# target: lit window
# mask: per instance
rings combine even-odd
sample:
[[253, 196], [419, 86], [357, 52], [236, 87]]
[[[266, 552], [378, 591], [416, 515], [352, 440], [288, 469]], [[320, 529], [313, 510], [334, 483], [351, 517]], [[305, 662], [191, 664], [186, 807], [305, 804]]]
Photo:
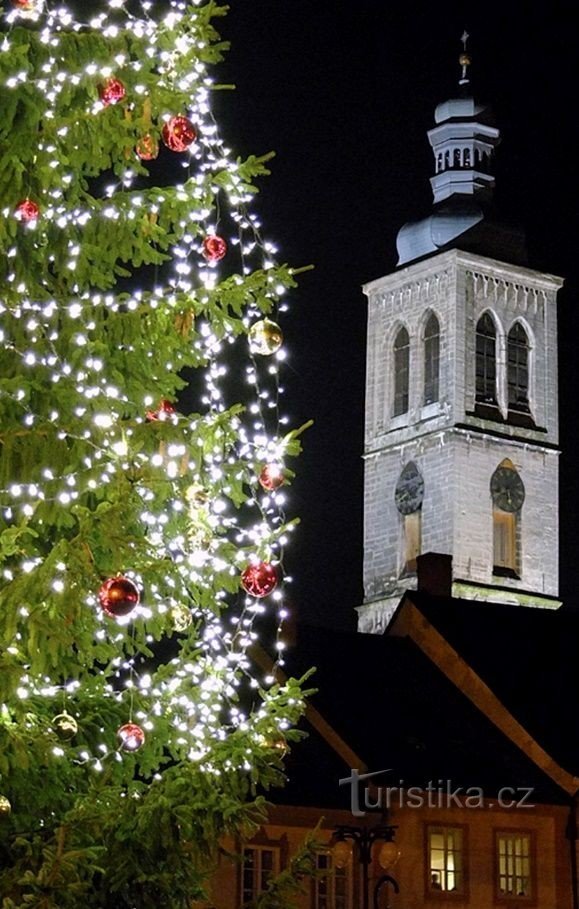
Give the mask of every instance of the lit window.
[[405, 328], [401, 328], [397, 333], [394, 344], [394, 391], [393, 416], [401, 415], [408, 412], [409, 396], [409, 338], [408, 333]]
[[496, 394], [496, 329], [493, 320], [489, 314], [485, 313], [477, 323], [476, 332], [476, 401], [485, 404], [496, 405], [497, 401]]
[[427, 890], [429, 894], [441, 891], [445, 892], [464, 893], [464, 867], [463, 834], [462, 828], [450, 827], [429, 827], [427, 829]]
[[274, 848], [256, 846], [244, 847], [243, 854], [242, 879], [241, 896], [242, 904], [253, 902], [267, 887], [269, 879], [279, 871], [279, 850]]
[[439, 372], [440, 350], [440, 336], [439, 323], [437, 317], [432, 313], [426, 323], [424, 334], [424, 406], [439, 401]]
[[529, 347], [527, 335], [521, 323], [517, 322], [511, 329], [508, 336], [507, 349], [507, 367], [508, 401], [508, 409], [525, 413], [529, 413]]
[[404, 573], [409, 575], [417, 572], [417, 558], [421, 553], [422, 515], [422, 511], [419, 510], [411, 514], [405, 515], [403, 519], [404, 523]]
[[496, 834], [497, 878], [497, 887], [499, 899], [531, 899], [533, 895], [532, 872], [532, 853], [531, 834], [518, 832], [501, 832]]
[[341, 868], [335, 867], [332, 860], [332, 855], [330, 851], [317, 852], [316, 859], [316, 866], [318, 874], [314, 882], [314, 892], [313, 909], [348, 909], [351, 905], [351, 865], [348, 864]]

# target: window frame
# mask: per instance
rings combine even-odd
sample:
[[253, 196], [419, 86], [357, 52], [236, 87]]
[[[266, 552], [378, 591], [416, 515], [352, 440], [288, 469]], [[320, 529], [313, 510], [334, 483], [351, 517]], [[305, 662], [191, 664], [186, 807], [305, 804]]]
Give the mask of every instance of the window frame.
[[[424, 822], [424, 888], [425, 900], [435, 900], [465, 902], [469, 901], [469, 887], [468, 836], [469, 830], [468, 825], [459, 823], [437, 823], [431, 822]], [[431, 888], [431, 875], [430, 834], [434, 832], [447, 831], [461, 831], [462, 883], [460, 890], [436, 890]]]
[[[494, 901], [496, 905], [507, 905], [512, 906], [516, 905], [531, 906], [537, 905], [537, 874], [536, 851], [536, 831], [526, 828], [493, 828], [493, 849], [494, 861], [493, 865]], [[523, 896], [501, 893], [499, 888], [500, 872], [499, 837], [529, 837], [529, 877], [531, 889], [531, 894]]]
[[346, 864], [344, 868], [336, 869], [333, 865], [333, 859], [331, 847], [316, 849], [316, 871], [318, 874], [326, 869], [320, 869], [318, 863], [319, 859], [323, 856], [327, 858], [329, 863], [327, 870], [328, 873], [324, 876], [316, 877], [312, 880], [312, 894], [311, 903], [312, 909], [320, 909], [320, 900], [319, 885], [324, 881], [328, 882], [328, 893], [326, 897], [326, 909], [336, 909], [336, 894], [335, 889], [336, 875], [336, 871], [343, 873], [343, 878], [346, 885], [346, 895], [344, 901], [344, 909], [353, 909], [353, 872], [351, 863]]
[[[280, 873], [281, 867], [281, 844], [275, 840], [271, 842], [253, 842], [243, 843], [241, 847], [241, 857], [239, 881], [238, 893], [240, 902], [239, 905], [244, 906], [254, 901], [266, 889], [263, 885], [262, 875], [263, 871], [262, 864], [262, 854], [266, 852], [271, 852], [273, 856], [273, 862], [270, 876], [272, 877]], [[253, 888], [251, 897], [246, 899], [245, 895], [246, 891], [245, 884], [245, 856], [248, 851], [253, 851], [259, 855], [259, 862], [257, 868], [254, 873], [257, 877], [258, 881], [258, 885], [257, 889]]]
[[[506, 380], [507, 410], [511, 413], [530, 415], [531, 411], [530, 402], [531, 372], [531, 347], [528, 333], [521, 321], [517, 320], [511, 327], [506, 337]], [[513, 404], [511, 400], [511, 389], [524, 389], [525, 395], [524, 401], [518, 403], [518, 397]], [[525, 339], [512, 337], [516, 331], [521, 332]], [[519, 377], [523, 372], [526, 378], [524, 382], [519, 382]], [[515, 381], [511, 383], [511, 377], [514, 373]], [[524, 350], [524, 357], [519, 356]], [[513, 361], [511, 364], [511, 354], [513, 354]]]
[[[489, 407], [498, 408], [499, 384], [499, 366], [498, 357], [499, 347], [498, 343], [499, 337], [496, 323], [489, 311], [484, 311], [477, 321], [475, 327], [475, 381], [474, 385], [475, 395], [475, 407]], [[488, 348], [479, 352], [479, 338], [488, 346], [492, 338], [494, 371], [493, 382], [493, 395], [489, 396], [486, 388], [490, 383], [487, 366], [491, 359]], [[486, 317], [493, 329], [493, 335], [485, 334], [479, 330], [479, 326]], [[483, 357], [483, 368], [482, 381], [485, 387], [479, 393], [479, 358]]]
[[[392, 399], [392, 418], [404, 416], [409, 413], [410, 397], [410, 335], [405, 326], [401, 325], [395, 334], [392, 347], [393, 355], [393, 376]], [[399, 340], [404, 333], [406, 341], [398, 346]], [[404, 363], [400, 363], [400, 355], [404, 355]], [[402, 382], [402, 389], [398, 388]]]
[[[422, 341], [423, 371], [422, 406], [427, 407], [440, 402], [440, 322], [436, 314], [431, 310], [424, 325]], [[435, 368], [428, 364], [435, 363]], [[435, 323], [436, 331], [432, 330]]]

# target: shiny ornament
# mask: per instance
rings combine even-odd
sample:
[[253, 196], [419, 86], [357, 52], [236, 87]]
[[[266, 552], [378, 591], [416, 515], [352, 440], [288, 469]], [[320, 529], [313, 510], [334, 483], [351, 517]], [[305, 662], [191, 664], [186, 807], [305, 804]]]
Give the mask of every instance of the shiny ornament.
[[283, 341], [283, 335], [279, 326], [274, 322], [268, 319], [264, 319], [255, 323], [250, 327], [248, 335], [249, 346], [251, 353], [266, 356], [272, 355], [278, 351], [282, 345]]
[[40, 206], [35, 202], [27, 198], [19, 203], [16, 207], [15, 214], [16, 219], [24, 223], [29, 223], [38, 220], [40, 213]]
[[159, 154], [159, 145], [156, 139], [150, 135], [144, 135], [138, 142], [135, 149], [137, 156], [144, 161], [148, 161], [156, 159]]
[[208, 235], [203, 242], [203, 255], [208, 262], [216, 263], [223, 259], [227, 253], [227, 243], [223, 238], [217, 235]]
[[172, 403], [166, 399], [162, 399], [159, 404], [157, 409], [154, 411], [146, 411], [146, 419], [149, 421], [165, 421], [175, 414], [176, 410]]
[[267, 597], [276, 587], [278, 583], [278, 575], [276, 567], [270, 563], [266, 562], [259, 562], [248, 566], [243, 572], [241, 576], [241, 583], [245, 591], [250, 595], [259, 598]]
[[276, 752], [283, 757], [288, 751], [289, 747], [287, 741], [283, 735], [280, 734], [271, 738], [267, 742], [268, 747]]
[[165, 145], [171, 150], [175, 152], [184, 152], [194, 143], [197, 137], [197, 133], [193, 124], [187, 117], [179, 115], [171, 118], [164, 126], [162, 132], [162, 138]]
[[145, 734], [141, 727], [133, 723], [128, 723], [123, 725], [118, 729], [117, 734], [121, 742], [121, 749], [130, 752], [135, 752], [139, 750], [145, 742]]
[[6, 796], [0, 795], [0, 819], [9, 817], [12, 811], [12, 807], [10, 802]]
[[126, 89], [123, 83], [118, 79], [112, 76], [99, 86], [99, 96], [102, 103], [105, 107], [119, 102], [125, 98], [126, 94]]
[[17, 11], [21, 13], [22, 18], [37, 18], [42, 11], [44, 4], [44, 0], [11, 0], [11, 4]]
[[263, 468], [259, 476], [259, 482], [263, 489], [269, 492], [275, 491], [283, 485], [285, 480], [283, 469], [279, 464], [273, 463], [267, 463]]
[[170, 614], [174, 630], [180, 633], [184, 632], [192, 625], [192, 615], [190, 609], [180, 603], [171, 608]]
[[114, 618], [126, 616], [132, 612], [138, 605], [140, 601], [140, 593], [138, 588], [134, 582], [128, 578], [121, 576], [117, 576], [109, 579], [103, 583], [98, 593], [99, 602], [102, 608], [107, 615]]
[[78, 733], [78, 724], [76, 719], [65, 712], [55, 717], [52, 723], [52, 729], [60, 740], [64, 742], [69, 741]]

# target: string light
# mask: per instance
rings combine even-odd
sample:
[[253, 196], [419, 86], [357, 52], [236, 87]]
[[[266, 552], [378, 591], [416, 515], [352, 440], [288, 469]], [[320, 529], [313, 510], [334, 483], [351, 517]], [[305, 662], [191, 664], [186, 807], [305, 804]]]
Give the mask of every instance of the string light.
[[[6, 124], [5, 130], [29, 130], [29, 144], [6, 167], [0, 264], [0, 341], [5, 368], [0, 382], [1, 440], [4, 460], [0, 489], [3, 549], [0, 625], [14, 680], [0, 722], [31, 716], [71, 716], [83, 739], [52, 748], [52, 757], [101, 771], [108, 760], [121, 761], [160, 735], [172, 758], [198, 762], [207, 773], [250, 767], [251, 758], [299, 718], [303, 705], [296, 687], [273, 687], [277, 665], [283, 663], [284, 549], [294, 525], [285, 518], [285, 491], [258, 482], [266, 464], [284, 472], [287, 458], [298, 453], [297, 433], [286, 433], [287, 417], [279, 413], [282, 336], [252, 351], [247, 340], [257, 322], [276, 326], [285, 293], [295, 284], [292, 270], [276, 263], [276, 246], [262, 238], [259, 220], [251, 210], [255, 179], [266, 172], [266, 160], [239, 161], [221, 139], [211, 109], [212, 81], [206, 64], [216, 58], [205, 1], [141, 2], [138, 16], [124, 0], [108, 0], [103, 11], [82, 21], [61, 3], [33, 0], [9, 6], [0, 48], [0, 89], [15, 96], [25, 88], [39, 111], [37, 123]], [[254, 620], [265, 611], [276, 610], [278, 633], [272, 671], [256, 679], [247, 651], [258, 639]], [[274, 565], [280, 584], [265, 604], [238, 589], [243, 569], [257, 562]], [[99, 607], [99, 587], [115, 575], [142, 593], [125, 617]], [[219, 746], [229, 735], [242, 733], [252, 745], [248, 756], [219, 764]], [[176, 183], [156, 186], [154, 164], [160, 143], [168, 147]], [[203, 376], [189, 415], [175, 403], [190, 370]], [[83, 714], [98, 702], [108, 704], [111, 727], [83, 729]], [[251, 713], [238, 706], [239, 690], [246, 683], [261, 695]], [[156, 642], [170, 641], [170, 673], [158, 652], [150, 665]], [[50, 621], [54, 629], [47, 655], [37, 643]], [[143, 733], [124, 739], [120, 750], [115, 732], [132, 725]], [[117, 290], [118, 277], [131, 277], [131, 290]]]

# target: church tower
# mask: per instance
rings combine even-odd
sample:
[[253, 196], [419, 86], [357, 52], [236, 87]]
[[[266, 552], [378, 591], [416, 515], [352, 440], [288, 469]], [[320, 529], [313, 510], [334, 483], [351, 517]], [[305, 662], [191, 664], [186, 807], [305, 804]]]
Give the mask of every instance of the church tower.
[[438, 552], [452, 555], [452, 596], [541, 607], [558, 608], [558, 414], [556, 298], [562, 279], [527, 268], [522, 235], [493, 220], [493, 154], [501, 138], [490, 109], [472, 97], [465, 35], [458, 95], [439, 105], [428, 137], [434, 153], [433, 208], [429, 217], [403, 226], [398, 235], [399, 269], [364, 286], [368, 301], [364, 521], [364, 603], [359, 609], [359, 631], [382, 633], [405, 590], [416, 586], [416, 557], [423, 552]]

